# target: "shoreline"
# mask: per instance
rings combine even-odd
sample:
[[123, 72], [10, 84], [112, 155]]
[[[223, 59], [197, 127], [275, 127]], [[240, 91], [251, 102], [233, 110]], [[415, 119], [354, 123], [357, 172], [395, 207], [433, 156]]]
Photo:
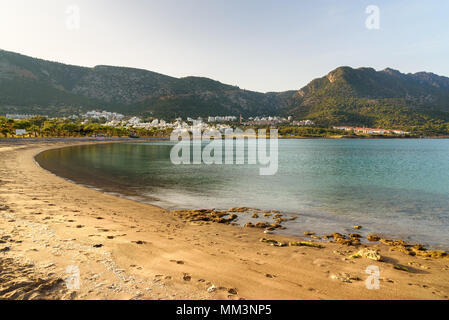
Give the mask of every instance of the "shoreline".
[[[0, 137], [0, 145], [4, 143], [8, 144], [27, 143], [40, 143], [68, 141], [94, 142], [109, 141], [115, 140], [120, 141], [142, 142], [151, 141], [170, 141], [170, 136], [163, 137], [141, 137], [137, 138], [123, 137], [107, 137], [103, 138], [85, 137], [36, 137], [38, 138], [30, 137], [7, 137], [9, 138]], [[352, 140], [412, 140], [433, 139], [437, 140], [444, 139], [442, 140], [449, 139], [449, 135], [439, 136], [378, 136], [374, 135], [370, 136], [355, 135], [357, 136], [338, 135], [334, 136], [279, 136], [278, 139], [283, 140], [295, 139], [302, 140], [308, 140], [306, 139], [315, 140], [319, 139], [328, 140], [343, 140], [347, 139]]]
[[[251, 218], [251, 213], [255, 213], [261, 216], [256, 219], [262, 221], [268, 219], [262, 219], [263, 214], [268, 212], [281, 214], [286, 219], [290, 221], [288, 217], [292, 217], [306, 219], [310, 220], [311, 218], [316, 220], [314, 225], [307, 221], [307, 227], [303, 230], [312, 233], [316, 241], [326, 243], [323, 238], [319, 239], [315, 237], [337, 232], [345, 233], [343, 229], [348, 230], [354, 218], [340, 218], [332, 216], [328, 213], [321, 214], [320, 217], [316, 217], [312, 212], [305, 213], [289, 212], [285, 212], [274, 209], [261, 209], [248, 207], [246, 214], [238, 217], [240, 222], [231, 224], [237, 228], [245, 228], [245, 222], [254, 222], [254, 218]], [[229, 211], [228, 208], [206, 208], [182, 206], [183, 207], [173, 206], [170, 208], [159, 205], [155, 202], [168, 202], [155, 197], [155, 201], [150, 201], [139, 195], [126, 194], [126, 192], [120, 191], [113, 191], [105, 189], [104, 187], [81, 183], [66, 177], [60, 176], [40, 166], [39, 162], [35, 160], [36, 165], [49, 173], [66, 181], [101, 193], [155, 207], [168, 213], [175, 212], [192, 212], [206, 210]], [[403, 241], [408, 235], [400, 236], [391, 232], [386, 232], [382, 230], [366, 232], [365, 227], [367, 223], [361, 223], [364, 229], [357, 231], [362, 233], [363, 238], [369, 235], [374, 235], [386, 239], [398, 239]], [[413, 241], [409, 240], [413, 243], [425, 243], [422, 245], [431, 250], [443, 250], [449, 253], [448, 246], [440, 243], [431, 243], [424, 241]], [[305, 240], [310, 237], [304, 237], [293, 231], [289, 233], [290, 227], [286, 227], [275, 234], [298, 240]], [[329, 218], [336, 225], [335, 228], [324, 230], [323, 222], [329, 222]], [[362, 238], [362, 244], [371, 244], [368, 240]], [[344, 219], [346, 223], [342, 223]], [[54, 149], [61, 149], [59, 147]]]
[[[408, 242], [420, 243], [427, 248], [435, 250], [448, 250], [449, 246], [446, 238], [420, 230], [413, 232], [408, 231], [413, 225], [402, 219], [403, 226], [399, 228], [390, 228], [387, 221], [373, 217], [369, 218], [360, 216], [342, 215], [316, 209], [280, 211], [284, 218], [298, 216], [300, 223], [288, 222], [286, 228], [275, 233], [286, 237], [300, 238], [304, 232], [312, 232], [323, 235], [336, 232], [347, 233], [353, 224], [362, 224], [364, 227], [360, 234], [364, 237], [370, 234], [374, 234], [383, 238], [407, 239]], [[164, 198], [161, 192], [154, 191], [160, 196], [156, 197], [152, 194], [142, 194], [126, 187], [121, 186], [119, 181], [112, 182], [111, 180], [100, 178], [102, 175], [97, 175], [94, 180], [90, 178], [92, 176], [83, 171], [61, 169], [54, 163], [47, 161], [45, 157], [41, 157], [42, 167], [38, 161], [38, 157], [45, 152], [66, 147], [58, 147], [48, 149], [35, 155], [35, 162], [43, 169], [52, 174], [64, 179], [69, 182], [107, 194], [137, 202], [150, 205], [166, 211], [186, 211], [213, 208], [224, 212], [232, 206], [236, 206], [236, 201], [229, 202], [227, 207], [221, 206], [217, 207], [216, 203], [208, 203], [209, 206], [203, 206], [200, 202], [187, 204], [182, 201]], [[255, 219], [247, 214], [240, 217], [236, 224], [242, 227], [248, 222], [256, 223], [271, 219], [264, 219], [262, 215]], [[250, 210], [256, 212], [280, 210], [276, 207], [263, 207], [262, 209], [249, 206]], [[248, 203], [239, 203], [240, 206], [248, 206]], [[122, 143], [118, 141], [113, 143]]]
[[[2, 168], [0, 172], [0, 223], [4, 230], [0, 237], [5, 239], [0, 245], [0, 260], [13, 259], [11, 274], [20, 276], [20, 266], [30, 265], [31, 275], [44, 275], [52, 285], [44, 292], [37, 287], [26, 291], [23, 286], [9, 292], [4, 283], [0, 285], [0, 298], [34, 298], [95, 299], [311, 299], [449, 299], [449, 260], [408, 256], [380, 243], [347, 247], [337, 243], [323, 243], [323, 249], [304, 246], [276, 247], [260, 241], [261, 237], [283, 242], [296, 242], [295, 238], [277, 235], [267, 235], [260, 230], [213, 223], [201, 225], [180, 219], [164, 209], [103, 193], [68, 181], [38, 166], [34, 161], [34, 155], [45, 150], [73, 145], [59, 141], [50, 145], [40, 144], [3, 147], [0, 139], [0, 149]], [[81, 290], [68, 290], [61, 281], [66, 277], [67, 261], [81, 267]], [[365, 268], [370, 265], [378, 265], [381, 271], [381, 290], [368, 290], [365, 286]], [[378, 250], [384, 258], [383, 262], [363, 258], [353, 259], [348, 257], [365, 247]], [[407, 266], [408, 272], [396, 269], [396, 265]]]

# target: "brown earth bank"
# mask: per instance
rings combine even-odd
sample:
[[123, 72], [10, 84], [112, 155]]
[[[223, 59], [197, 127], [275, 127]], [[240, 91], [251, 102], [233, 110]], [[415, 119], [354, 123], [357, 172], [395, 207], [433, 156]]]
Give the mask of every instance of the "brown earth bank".
[[[42, 169], [34, 162], [34, 156], [43, 150], [88, 142], [64, 141], [42, 141], [33, 143], [0, 143], [0, 299], [248, 299], [449, 299], [449, 260], [445, 254], [428, 251], [399, 242], [384, 241], [371, 244], [360, 244], [356, 235], [328, 235], [331, 242], [319, 243], [309, 237], [305, 240], [264, 233], [269, 226], [240, 228], [231, 223], [246, 210], [237, 208], [224, 212], [209, 210], [169, 212], [160, 208], [110, 195], [69, 182]], [[365, 282], [374, 283], [366, 271], [379, 269], [379, 289], [368, 289]], [[75, 275], [79, 271], [79, 289], [68, 280]]]

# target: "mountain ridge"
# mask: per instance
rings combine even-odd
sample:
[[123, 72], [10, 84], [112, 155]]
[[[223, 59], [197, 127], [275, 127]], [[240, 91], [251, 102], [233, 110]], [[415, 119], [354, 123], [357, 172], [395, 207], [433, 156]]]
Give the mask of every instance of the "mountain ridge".
[[0, 112], [40, 113], [51, 115], [67, 115], [93, 109], [101, 109], [120, 112], [125, 114], [163, 117], [223, 115], [241, 115], [245, 116], [268, 115], [291, 115], [297, 118], [309, 118], [323, 125], [337, 124], [406, 126], [421, 125], [430, 121], [434, 123], [449, 121], [449, 78], [425, 71], [405, 74], [389, 67], [379, 71], [369, 67], [354, 68], [347, 66], [338, 67], [322, 77], [314, 79], [301, 89], [282, 92], [270, 92], [264, 93], [247, 90], [204, 77], [189, 76], [178, 78], [143, 69], [102, 65], [89, 68], [34, 58], [0, 49]]

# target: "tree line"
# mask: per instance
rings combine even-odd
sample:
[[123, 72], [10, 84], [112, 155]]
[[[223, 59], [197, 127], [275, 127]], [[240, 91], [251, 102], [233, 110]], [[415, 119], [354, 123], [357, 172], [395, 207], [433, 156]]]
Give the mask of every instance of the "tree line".
[[69, 119], [49, 119], [39, 116], [24, 120], [16, 120], [10, 119], [0, 116], [0, 133], [3, 138], [11, 138], [18, 137], [15, 130], [26, 130], [26, 134], [20, 137], [32, 137], [36, 138], [51, 137], [89, 137], [94, 136], [117, 137], [135, 136], [144, 137], [156, 137], [169, 135], [169, 130], [159, 130], [155, 128], [148, 130], [144, 128], [130, 128], [122, 126], [118, 127], [106, 126], [96, 122], [82, 123], [78, 121], [74, 121]]

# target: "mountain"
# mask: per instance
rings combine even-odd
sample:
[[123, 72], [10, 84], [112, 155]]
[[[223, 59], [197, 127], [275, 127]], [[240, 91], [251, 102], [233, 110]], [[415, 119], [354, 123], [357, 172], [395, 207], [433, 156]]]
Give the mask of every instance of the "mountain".
[[176, 78], [145, 70], [107, 66], [99, 66], [88, 68], [68, 65], [37, 59], [6, 51], [0, 51], [0, 112], [38, 113], [52, 115], [66, 115], [93, 109], [101, 109], [129, 114], [143, 114], [168, 117], [183, 116], [236, 115], [242, 114], [245, 116], [265, 114], [276, 114], [285, 103], [277, 94], [266, 94], [245, 90], [206, 78], [196, 77]]
[[339, 67], [324, 77], [314, 80], [293, 95], [290, 99], [289, 113], [299, 118], [310, 118], [322, 124], [338, 124], [380, 126], [388, 127], [404, 125], [408, 126], [421, 125], [429, 121], [436, 120], [449, 121], [449, 78], [423, 72], [412, 74], [404, 74], [390, 68], [380, 71], [369, 68], [354, 69], [349, 67]]
[[384, 127], [404, 127], [423, 126], [427, 124], [444, 125], [449, 121], [449, 78], [426, 72], [407, 74], [389, 68], [379, 71], [369, 68], [339, 67], [323, 77], [312, 81], [302, 89], [294, 91], [261, 93], [245, 90], [210, 79], [199, 77], [177, 78], [145, 70], [108, 66], [98, 66], [91, 68], [75, 66], [33, 58], [11, 52], [0, 50], [0, 113], [19, 113], [44, 114], [52, 116], [70, 115], [94, 109], [120, 112], [129, 115], [140, 115], [170, 118], [181, 116], [238, 115], [249, 116], [272, 115], [292, 115], [298, 119], [311, 119], [322, 125], [360, 125]]

